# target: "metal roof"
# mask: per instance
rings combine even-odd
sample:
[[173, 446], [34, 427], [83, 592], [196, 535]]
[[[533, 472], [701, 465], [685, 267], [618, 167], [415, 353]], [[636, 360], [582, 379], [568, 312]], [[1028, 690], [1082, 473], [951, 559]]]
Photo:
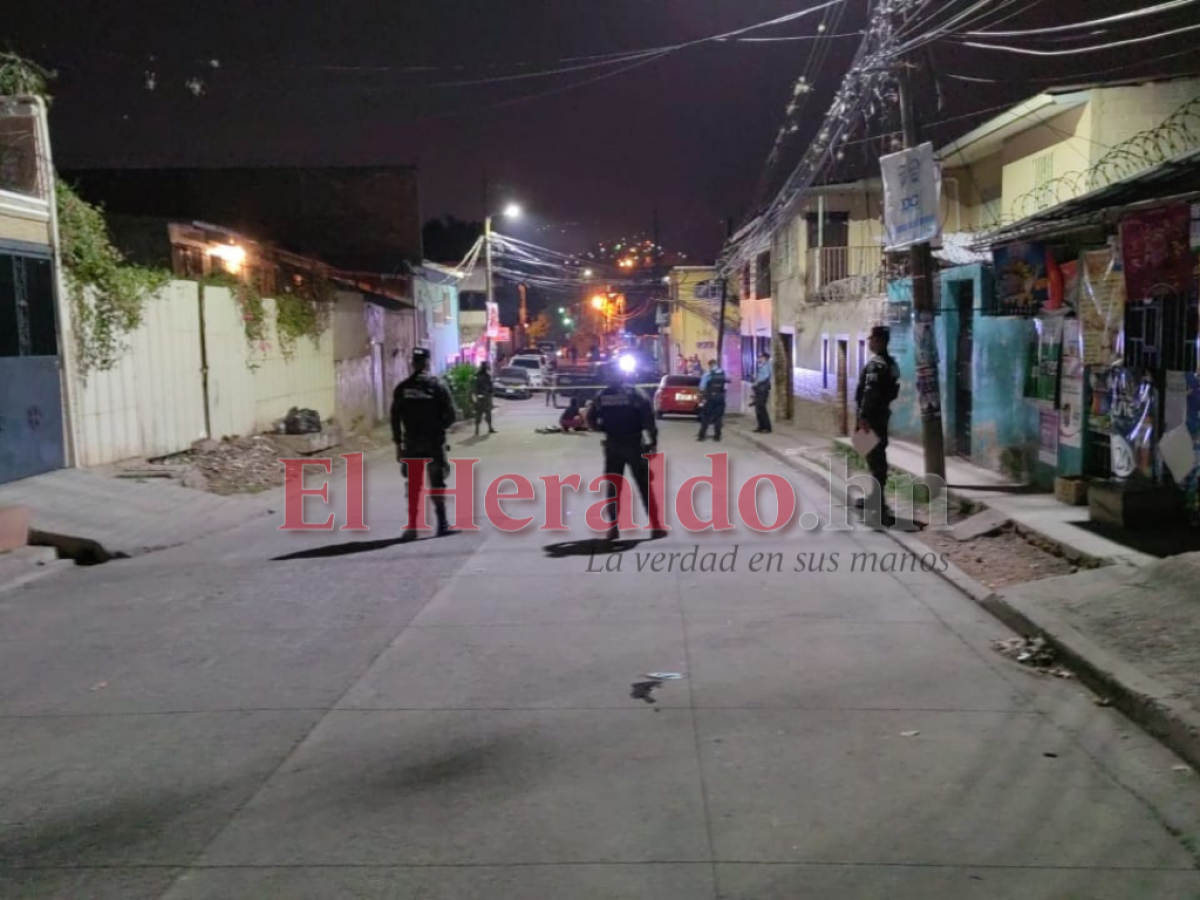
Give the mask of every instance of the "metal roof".
[[1185, 202], [1200, 199], [1200, 147], [1126, 178], [1059, 204], [1012, 224], [981, 234], [972, 249], [981, 250], [1001, 244], [1060, 235], [1114, 223], [1121, 213], [1143, 206], [1158, 205], [1168, 201]]

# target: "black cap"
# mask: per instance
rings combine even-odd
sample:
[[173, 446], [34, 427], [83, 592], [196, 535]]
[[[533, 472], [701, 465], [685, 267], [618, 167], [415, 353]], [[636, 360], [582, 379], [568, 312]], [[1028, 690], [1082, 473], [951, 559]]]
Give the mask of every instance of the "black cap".
[[422, 347], [416, 347], [412, 353], [412, 358], [414, 361], [419, 360], [429, 360], [431, 357], [430, 351], [426, 348]]
[[872, 338], [881, 340], [885, 343], [890, 343], [890, 329], [886, 326], [876, 326], [872, 328], [870, 335]]

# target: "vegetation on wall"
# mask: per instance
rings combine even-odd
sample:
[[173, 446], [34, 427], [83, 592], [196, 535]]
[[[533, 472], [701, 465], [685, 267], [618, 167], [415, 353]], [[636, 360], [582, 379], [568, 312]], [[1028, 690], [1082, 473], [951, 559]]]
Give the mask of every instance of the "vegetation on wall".
[[0, 96], [10, 96], [27, 95], [40, 96], [49, 103], [48, 84], [57, 76], [54, 72], [43, 68], [32, 62], [9, 52], [0, 52]]
[[281, 350], [285, 358], [290, 358], [300, 338], [307, 338], [316, 344], [331, 322], [335, 290], [328, 278], [305, 278], [303, 283], [291, 291], [282, 293], [276, 300], [276, 328]]
[[127, 264], [122, 255], [112, 244], [101, 210], [81, 199], [66, 183], [58, 180], [56, 195], [63, 270], [72, 309], [78, 367], [81, 374], [112, 369], [127, 349], [125, 337], [142, 323], [146, 300], [170, 281], [170, 273]]
[[[305, 279], [305, 283], [275, 297], [275, 334], [281, 353], [286, 360], [291, 358], [300, 339], [307, 338], [317, 345], [321, 336], [330, 327], [334, 297], [334, 286], [326, 279]], [[267, 311], [263, 296], [252, 279], [243, 279], [225, 271], [216, 271], [205, 277], [204, 284], [228, 289], [239, 306], [248, 347], [253, 351], [267, 350]], [[253, 369], [258, 367], [253, 363], [248, 363]]]

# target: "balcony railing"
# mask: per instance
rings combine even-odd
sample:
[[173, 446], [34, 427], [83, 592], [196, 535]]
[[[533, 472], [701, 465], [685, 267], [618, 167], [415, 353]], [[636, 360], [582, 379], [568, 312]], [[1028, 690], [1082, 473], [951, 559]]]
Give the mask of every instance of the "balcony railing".
[[811, 248], [807, 253], [806, 276], [809, 298], [814, 299], [848, 299], [880, 293], [886, 291], [885, 268], [885, 257], [881, 247], [877, 246]]

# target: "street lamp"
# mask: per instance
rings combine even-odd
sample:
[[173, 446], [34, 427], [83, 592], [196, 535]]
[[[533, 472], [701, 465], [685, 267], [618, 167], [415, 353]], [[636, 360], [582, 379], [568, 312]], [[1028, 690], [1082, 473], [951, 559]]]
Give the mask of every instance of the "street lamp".
[[583, 276], [585, 279], [589, 279], [593, 277], [594, 273], [592, 269], [588, 268], [583, 271]]
[[[484, 235], [485, 245], [486, 297], [489, 320], [491, 309], [494, 304], [494, 291], [492, 257], [492, 216], [488, 214], [485, 218], [485, 231]], [[506, 219], [513, 220], [521, 217], [522, 211], [520, 205], [514, 202], [510, 202], [504, 208], [503, 215]], [[487, 339], [487, 349], [488, 361], [492, 363], [492, 339], [489, 335]]]

